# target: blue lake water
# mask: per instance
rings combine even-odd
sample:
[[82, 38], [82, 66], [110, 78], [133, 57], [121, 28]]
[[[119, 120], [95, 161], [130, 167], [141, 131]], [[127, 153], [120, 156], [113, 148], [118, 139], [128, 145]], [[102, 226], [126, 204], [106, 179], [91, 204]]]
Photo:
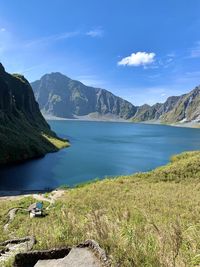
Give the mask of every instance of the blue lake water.
[[26, 163], [0, 170], [0, 190], [41, 190], [49, 188], [54, 188], [64, 184], [71, 186], [93, 179], [108, 176], [124, 175], [143, 171], [147, 171], [159, 166], [167, 163], [172, 155], [188, 150], [196, 150], [200, 149], [200, 130], [159, 125], [138, 124], [111, 122], [97, 122], [75, 121], [49, 121], [52, 128], [58, 135], [69, 139], [71, 143], [71, 147], [60, 151], [56, 153], [51, 153], [40, 159], [28, 161]]

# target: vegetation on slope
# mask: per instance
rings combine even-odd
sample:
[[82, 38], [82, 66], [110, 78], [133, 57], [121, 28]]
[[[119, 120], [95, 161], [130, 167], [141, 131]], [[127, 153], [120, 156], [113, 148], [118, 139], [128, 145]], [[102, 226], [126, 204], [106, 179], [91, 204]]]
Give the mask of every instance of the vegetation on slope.
[[195, 120], [198, 122], [200, 117], [200, 111], [199, 107], [200, 101], [200, 85], [193, 90], [187, 94], [183, 95], [179, 100], [172, 110], [164, 115], [162, 119], [164, 123], [165, 122], [169, 122], [173, 123], [178, 122], [184, 120], [189, 122]]
[[200, 118], [200, 85], [193, 90], [186, 94], [179, 96], [174, 96], [170, 97], [163, 103], [158, 103], [152, 106], [145, 105], [138, 107], [137, 111], [131, 120], [131, 121], [135, 122], [150, 121], [154, 120], [154, 122], [158, 120], [163, 123], [168, 123], [191, 122], [199, 122]]
[[[59, 138], [56, 135], [51, 129], [41, 114], [37, 103], [35, 100], [31, 87], [27, 80], [22, 76], [18, 74], [11, 75], [6, 73], [2, 65], [0, 63], [0, 150], [0, 164], [6, 164], [25, 160], [31, 158], [45, 155], [46, 153], [56, 151], [60, 148], [62, 142], [62, 147], [69, 145], [66, 141]], [[48, 136], [55, 140], [53, 142], [44, 136]], [[58, 142], [60, 146], [57, 146]]]
[[[51, 131], [46, 131], [45, 135], [41, 132], [39, 130], [35, 129], [29, 124], [24, 117], [24, 121], [21, 117], [20, 119], [16, 119], [12, 122], [8, 121], [8, 123], [4, 125], [0, 124], [0, 146], [1, 150], [0, 157], [0, 164], [4, 164], [21, 161], [40, 156], [44, 156], [48, 152], [53, 152], [58, 150], [69, 145], [67, 141], [60, 139], [54, 135], [54, 137]], [[46, 137], [51, 135], [51, 137]]]
[[73, 118], [77, 116], [94, 115], [96, 112], [97, 117], [106, 116], [113, 118], [120, 118], [127, 119], [132, 118], [136, 111], [136, 107], [129, 102], [121, 98], [114, 95], [110, 92], [106, 90], [98, 88], [87, 86], [78, 81], [73, 80], [62, 74], [57, 72], [58, 73], [53, 73], [44, 75], [41, 79], [36, 81], [31, 84], [37, 100], [43, 113], [65, 118]]
[[[158, 267], [181, 266], [200, 266], [200, 260], [200, 181], [200, 152], [188, 152], [173, 157], [169, 164], [147, 173], [139, 173], [134, 175], [119, 177], [115, 179], [107, 179], [80, 187], [67, 190], [63, 197], [56, 202], [45, 218], [29, 220], [28, 214], [20, 211], [8, 229], [13, 235], [21, 237], [28, 235], [34, 235], [38, 241], [34, 248], [40, 249], [77, 244], [89, 238], [94, 239], [104, 248], [110, 256], [114, 265], [125, 267], [138, 266]], [[27, 207], [31, 202], [31, 198], [24, 198], [18, 201], [0, 201], [0, 230], [2, 234], [5, 221], [5, 214], [8, 209], [14, 206], [19, 206]], [[4, 240], [9, 237], [5, 233], [0, 236]]]
[[45, 134], [42, 134], [44, 137], [46, 139], [58, 149], [62, 149], [62, 148], [70, 146], [69, 142], [65, 140], [56, 138]]

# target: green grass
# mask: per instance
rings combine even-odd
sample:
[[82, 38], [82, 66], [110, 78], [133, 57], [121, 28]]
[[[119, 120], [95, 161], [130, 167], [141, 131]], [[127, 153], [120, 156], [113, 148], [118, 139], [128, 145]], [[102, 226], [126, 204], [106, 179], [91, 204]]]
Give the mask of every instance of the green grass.
[[55, 137], [50, 136], [43, 134], [43, 137], [46, 139], [58, 149], [62, 149], [63, 148], [68, 147], [70, 146], [69, 142], [63, 139], [59, 139]]
[[37, 127], [32, 127], [30, 123], [25, 116], [20, 115], [20, 117], [14, 120], [14, 122], [9, 119], [3, 123], [0, 118], [1, 125], [0, 123], [0, 145], [1, 149], [0, 158], [0, 164], [4, 164], [22, 161], [31, 158], [42, 156], [49, 152], [55, 152], [62, 148], [69, 146], [69, 142], [56, 136], [51, 130], [47, 128]]
[[[72, 189], [67, 190], [61, 199], [57, 200], [56, 204], [49, 210], [49, 214], [44, 218], [30, 220], [28, 215], [22, 212], [18, 213], [8, 229], [16, 236], [22, 237], [26, 235], [35, 235], [38, 242], [34, 249], [42, 249], [77, 244], [89, 238], [94, 239], [103, 247], [111, 258], [114, 266], [127, 267], [138, 266], [145, 267], [183, 267], [200, 266], [200, 151], [184, 153], [173, 157], [169, 164], [147, 173], [140, 173], [133, 175], [119, 177], [115, 179], [107, 179]], [[30, 197], [20, 201], [0, 201], [0, 229], [2, 234], [2, 226], [5, 221], [5, 214], [8, 209], [19, 204], [26, 206], [31, 202]], [[4, 240], [9, 237], [4, 233], [0, 238]]]
[[0, 165], [16, 163], [29, 159], [44, 156], [46, 153], [59, 151], [58, 149], [68, 146], [67, 141], [60, 138], [52, 131], [42, 115], [36, 102], [30, 85], [24, 77], [18, 74], [9, 75], [8, 73], [2, 73], [0, 79], [0, 131], [0, 146], [1, 150], [0, 157]]

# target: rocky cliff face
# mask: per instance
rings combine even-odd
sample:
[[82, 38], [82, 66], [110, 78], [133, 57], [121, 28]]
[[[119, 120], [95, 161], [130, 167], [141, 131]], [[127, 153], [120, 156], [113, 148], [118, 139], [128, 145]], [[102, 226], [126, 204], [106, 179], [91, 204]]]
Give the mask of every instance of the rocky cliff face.
[[152, 120], [162, 120], [162, 117], [167, 113], [172, 110], [180, 98], [181, 97], [173, 96], [167, 99], [165, 103], [157, 103], [154, 105], [153, 106], [147, 105], [146, 104], [142, 106], [138, 107], [137, 111], [133, 118], [131, 119], [135, 122], [147, 121]]
[[152, 106], [146, 105], [144, 105], [138, 108], [136, 113], [132, 119], [135, 122], [147, 121], [152, 120], [158, 120], [164, 123], [190, 122], [194, 121], [196, 122], [200, 122], [200, 85], [193, 90], [187, 94], [186, 94], [179, 96], [173, 96], [168, 98], [165, 103], [161, 104], [162, 103], [158, 103]]
[[73, 80], [65, 76], [60, 73], [51, 73], [43, 76], [40, 80], [36, 81], [31, 84], [37, 100], [43, 113], [65, 118], [73, 118], [77, 116], [84, 116], [89, 114], [96, 113], [99, 115], [109, 115], [114, 116], [125, 119], [128, 119], [134, 116], [137, 108], [127, 101], [121, 98], [114, 95], [110, 92], [106, 90], [87, 86], [78, 81]]
[[129, 119], [134, 122], [151, 121], [159, 121], [165, 123], [170, 123], [196, 121], [200, 121], [200, 87], [196, 87], [192, 92], [179, 96], [171, 96], [163, 103], [157, 103], [152, 106], [146, 104], [141, 106], [137, 107], [106, 90], [87, 86], [78, 81], [73, 80], [59, 73], [51, 73], [43, 76], [40, 80], [36, 81], [31, 84], [37, 100], [43, 113], [48, 115], [52, 115], [65, 118], [75, 118], [79, 116], [91, 115], [95, 113], [101, 118], [101, 116], [113, 116], [117, 118]]
[[200, 85], [193, 90], [187, 94], [182, 95], [171, 110], [162, 116], [162, 120], [165, 122], [171, 122], [169, 123], [180, 122], [190, 122], [194, 121], [196, 122], [200, 122]]
[[0, 164], [4, 164], [21, 161], [46, 154], [47, 152], [56, 151], [57, 149], [54, 145], [45, 138], [45, 136], [49, 136], [57, 138], [55, 133], [51, 131], [50, 127], [44, 119], [40, 112], [39, 107], [36, 101], [31, 87], [27, 80], [23, 76], [16, 74], [12, 75], [7, 73], [1, 63], [0, 66]]

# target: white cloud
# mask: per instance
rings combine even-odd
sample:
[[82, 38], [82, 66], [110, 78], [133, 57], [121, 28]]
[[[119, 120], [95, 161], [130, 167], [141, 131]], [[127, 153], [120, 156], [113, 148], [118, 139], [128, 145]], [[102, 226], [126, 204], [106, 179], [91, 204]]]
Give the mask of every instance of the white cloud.
[[183, 86], [173, 82], [174, 83], [166, 84], [162, 84], [155, 86], [151, 87], [141, 86], [137, 87], [137, 86], [126, 88], [122, 88], [124, 89], [119, 91], [119, 95], [125, 99], [126, 99], [135, 105], [141, 105], [146, 104], [153, 105], [157, 103], [161, 103], [165, 102], [168, 97], [176, 95], [178, 96], [183, 94], [184, 93], [189, 91], [188, 89], [188, 85]]
[[[66, 32], [58, 34], [48, 36], [39, 38], [34, 40], [27, 41], [25, 45], [27, 47], [31, 47], [37, 45], [35, 46], [42, 45], [48, 45], [52, 43], [64, 40], [71, 38], [79, 37], [80, 36], [84, 34], [85, 36], [85, 33], [84, 33], [80, 31], [73, 31], [69, 32]], [[103, 31], [100, 29], [95, 29], [97, 30], [90, 31], [86, 33], [86, 35], [93, 37], [102, 37], [103, 35]]]
[[99, 37], [103, 35], [103, 30], [99, 28], [95, 30], [87, 32], [79, 31], [80, 30], [74, 31], [64, 32], [56, 34], [45, 36], [30, 40], [25, 40], [17, 38], [11, 33], [9, 31], [2, 27], [2, 29], [0, 26], [0, 54], [2, 55], [3, 52], [10, 50], [16, 50], [22, 48], [25, 52], [35, 49], [40, 50], [38, 49], [44, 48], [57, 42], [58, 42], [72, 38], [75, 38], [88, 35], [92, 37]]
[[168, 53], [167, 56], [167, 57], [172, 58], [176, 57], [176, 56], [175, 52], [170, 52], [172, 53]]
[[191, 86], [195, 86], [199, 84], [200, 71], [190, 71], [192, 72], [188, 72], [182, 73], [183, 74], [177, 76], [176, 78], [176, 82], [179, 84], [185, 84], [183, 85], [187, 84], [188, 88], [193, 87]]
[[199, 58], [200, 56], [200, 41], [196, 42], [195, 46], [190, 49], [190, 58]]
[[12, 37], [11, 33], [4, 28], [0, 28], [0, 55], [2, 56], [3, 53], [8, 50], [12, 47], [16, 45], [16, 41], [15, 43]]
[[81, 33], [77, 31], [73, 31], [71, 32], [67, 32], [59, 34], [52, 35], [44, 37], [29, 41], [28, 40], [25, 44], [26, 47], [31, 47], [37, 45], [37, 46], [40, 45], [48, 45], [48, 44], [62, 40], [69, 39], [67, 38], [72, 38], [77, 36]]
[[138, 87], [122, 88], [124, 89], [120, 91], [120, 96], [129, 101], [135, 105], [141, 105], [145, 104], [154, 105], [155, 103], [164, 102], [166, 99], [171, 93], [172, 96], [172, 92], [166, 87], [161, 85], [162, 86], [150, 87], [144, 87], [142, 86]]
[[105, 32], [101, 29], [94, 29], [92, 30], [91, 30], [87, 32], [86, 31], [86, 35], [94, 38], [97, 37], [102, 37], [104, 33]]
[[153, 74], [148, 76], [148, 78], [152, 80], [157, 79], [161, 77], [161, 73], [156, 73], [158, 74]]
[[129, 56], [124, 58], [118, 62], [118, 65], [121, 65], [126, 66], [124, 65], [131, 66], [144, 66], [150, 64], [154, 62], [154, 59], [156, 54], [154, 53], [140, 52], [136, 52], [138, 53], [133, 53]]
[[173, 60], [173, 58], [169, 58], [165, 61], [168, 63], [172, 62]]

